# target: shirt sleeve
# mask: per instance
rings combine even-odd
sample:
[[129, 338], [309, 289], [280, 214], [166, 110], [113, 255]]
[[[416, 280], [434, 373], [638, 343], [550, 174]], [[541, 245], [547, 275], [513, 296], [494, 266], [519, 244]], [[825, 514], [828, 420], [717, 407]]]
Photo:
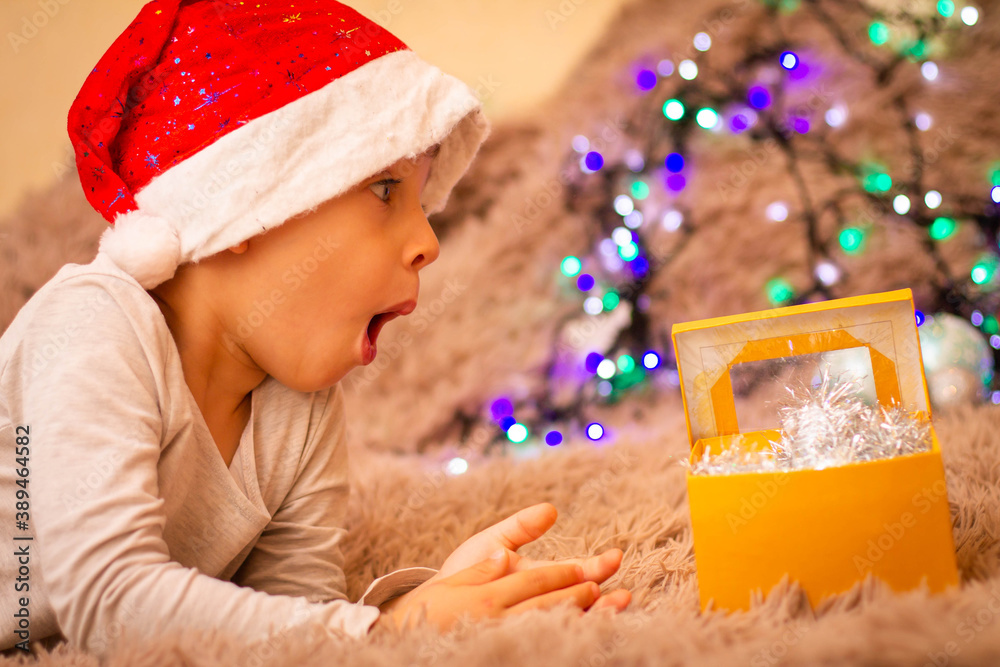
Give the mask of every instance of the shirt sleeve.
[[[345, 526], [349, 494], [348, 459], [342, 386], [338, 383], [321, 396], [322, 413], [315, 428], [310, 431], [292, 487], [232, 580], [240, 585], [270, 593], [305, 597], [314, 602], [336, 599], [346, 600], [346, 583], [343, 568], [344, 560], [340, 544], [347, 533]], [[375, 607], [416, 587], [438, 572], [430, 568], [412, 567], [396, 571], [374, 580], [358, 603]]]
[[[7, 369], [18, 374], [11, 386], [20, 389], [22, 412], [16, 419], [32, 428], [31, 486], [33, 491], [31, 520], [39, 555], [39, 571], [61, 631], [70, 642], [100, 656], [124, 626], [143, 637], [181, 628], [214, 629], [252, 639], [310, 622], [353, 636], [365, 636], [380, 614], [376, 607], [352, 604], [344, 600], [317, 603], [302, 597], [269, 594], [217, 579], [171, 560], [163, 534], [166, 519], [158, 492], [157, 466], [163, 427], [157, 395], [156, 369], [151, 364], [143, 348], [165, 342], [140, 340], [125, 308], [100, 285], [76, 286], [61, 298], [53, 298], [62, 287], [56, 286], [37, 310], [16, 353], [23, 358]], [[81, 322], [76, 301], [90, 297], [97, 299], [90, 323]], [[41, 354], [46, 344], [44, 367], [34, 367], [24, 362]], [[84, 483], [87, 493], [66, 493]], [[60, 341], [53, 356], [51, 340]]]

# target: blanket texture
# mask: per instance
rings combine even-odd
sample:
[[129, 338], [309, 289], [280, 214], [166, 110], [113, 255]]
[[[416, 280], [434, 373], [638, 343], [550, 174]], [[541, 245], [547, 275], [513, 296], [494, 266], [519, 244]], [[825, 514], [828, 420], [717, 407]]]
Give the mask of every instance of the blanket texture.
[[[602, 587], [631, 589], [634, 602], [622, 614], [583, 614], [564, 607], [490, 621], [460, 623], [453, 631], [377, 632], [363, 640], [329, 637], [306, 629], [250, 645], [223, 632], [186, 631], [139, 642], [117, 627], [106, 631], [123, 637], [106, 665], [416, 665], [524, 664], [529, 665], [991, 665], [1000, 663], [1000, 412], [992, 406], [966, 406], [934, 415], [946, 468], [961, 585], [945, 594], [895, 593], [871, 578], [812, 609], [793, 582], [764, 591], [748, 613], [700, 612], [682, 459], [689, 446], [677, 391], [639, 391], [599, 412], [612, 435], [600, 446], [575, 438], [534, 458], [516, 458], [490, 445], [496, 433], [466, 424], [499, 394], [538, 389], [557, 324], [580, 306], [554, 288], [553, 269], [565, 254], [588, 252], [593, 229], [579, 200], [569, 207], [558, 175], [573, 135], [604, 136], [612, 147], [642, 101], [627, 94], [629, 65], [639, 58], [683, 57], [711, 11], [730, 8], [733, 18], [711, 32], [721, 68], [774, 27], [757, 2], [670, 3], [640, 0], [625, 8], [604, 39], [552, 100], [529, 119], [499, 125], [436, 222], [442, 242], [442, 257], [424, 272], [419, 309], [384, 330], [377, 367], [357, 370], [345, 379], [350, 423], [352, 487], [345, 552], [349, 599], [356, 600], [372, 578], [401, 566], [436, 566], [468, 536], [531, 504], [548, 500], [561, 511], [554, 528], [519, 553], [538, 558], [577, 557], [619, 546], [625, 553], [621, 570]], [[672, 322], [766, 308], [760, 285], [775, 271], [802, 272], [802, 231], [791, 223], [760, 230], [759, 213], [772, 200], [792, 200], [794, 188], [776, 155], [765, 160], [724, 203], [715, 183], [693, 183], [689, 195], [708, 224], [692, 237], [653, 290], [652, 319], [665, 348]], [[87, 204], [72, 171], [48, 191], [33, 193], [0, 229], [8, 235], [0, 247], [0, 328], [5, 328], [24, 301], [65, 263], [90, 261], [105, 223]], [[982, 156], [998, 156], [996, 59], [1000, 48], [1000, 3], [982, 2], [977, 39], [952, 45], [948, 81], [925, 100], [925, 109], [953, 130], [939, 156], [927, 164], [929, 183], [980, 179]], [[907, 287], [929, 294], [933, 269], [914, 250], [921, 242], [912, 229], [899, 225], [884, 229], [841, 286], [839, 296]], [[832, 79], [855, 113], [871, 121], [841, 138], [845, 150], [869, 143], [891, 156], [893, 127], [880, 110], [919, 80], [902, 75], [885, 91], [846, 64]], [[35, 655], [3, 658], [1, 664], [96, 665], [98, 660], [63, 643]], [[746, 147], [721, 147], [705, 153], [702, 166], [724, 177], [747, 159]], [[831, 34], [792, 20], [781, 28], [818, 48], [831, 47]], [[975, 244], [959, 236], [943, 258], [957, 266], [969, 258]], [[441, 471], [456, 454], [470, 462], [468, 472], [454, 477]], [[557, 16], [572, 21], [568, 1]], [[806, 174], [820, 190], [824, 175]], [[828, 2], [834, 13], [847, 4]]]

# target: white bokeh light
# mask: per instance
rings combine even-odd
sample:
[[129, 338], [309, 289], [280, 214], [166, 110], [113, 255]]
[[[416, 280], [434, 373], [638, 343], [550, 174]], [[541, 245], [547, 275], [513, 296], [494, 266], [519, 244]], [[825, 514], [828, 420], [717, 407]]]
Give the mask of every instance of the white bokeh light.
[[627, 195], [618, 195], [614, 201], [614, 209], [619, 215], [624, 216], [630, 213], [634, 210], [634, 201]]
[[909, 212], [911, 205], [909, 198], [906, 195], [900, 194], [893, 199], [893, 208], [897, 214], [904, 215]]
[[692, 80], [696, 78], [698, 74], [698, 66], [691, 60], [686, 59], [681, 62], [678, 67], [678, 72], [681, 77], [686, 80]]
[[845, 105], [839, 104], [827, 110], [824, 117], [827, 124], [831, 127], [837, 128], [843, 125], [847, 119], [847, 111]]
[[468, 469], [468, 464], [466, 460], [460, 457], [457, 457], [450, 460], [447, 464], [446, 469], [449, 474], [454, 475], [459, 475], [465, 473]]
[[924, 201], [926, 206], [930, 209], [936, 209], [942, 204], [942, 195], [937, 190], [930, 190], [925, 194]]
[[840, 279], [841, 273], [840, 269], [835, 265], [828, 261], [823, 261], [817, 264], [815, 271], [816, 278], [825, 285], [829, 286], [834, 284]]
[[599, 315], [603, 310], [603, 303], [601, 299], [597, 297], [588, 297], [584, 302], [583, 307], [585, 312], [590, 315]]
[[933, 61], [926, 61], [921, 66], [921, 72], [924, 78], [929, 81], [933, 81], [937, 79], [939, 72], [938, 66]]
[[683, 215], [678, 211], [672, 209], [665, 212], [662, 219], [662, 225], [665, 230], [671, 232], [677, 231], [683, 222]]
[[703, 52], [708, 50], [711, 46], [712, 41], [710, 36], [704, 32], [698, 32], [693, 39], [693, 43], [696, 49]]
[[766, 215], [771, 221], [780, 222], [786, 220], [788, 216], [788, 209], [786, 203], [779, 200], [768, 205], [766, 209]]
[[933, 123], [932, 117], [927, 112], [921, 112], [916, 115], [914, 121], [917, 128], [922, 131], [926, 131], [929, 130]]
[[960, 15], [962, 22], [969, 26], [975, 25], [978, 21], [979, 17], [979, 13], [978, 9], [972, 6], [966, 6], [961, 11]]
[[590, 143], [588, 138], [582, 135], [576, 135], [572, 141], [572, 146], [574, 150], [580, 153], [584, 153], [588, 151], [590, 146]]

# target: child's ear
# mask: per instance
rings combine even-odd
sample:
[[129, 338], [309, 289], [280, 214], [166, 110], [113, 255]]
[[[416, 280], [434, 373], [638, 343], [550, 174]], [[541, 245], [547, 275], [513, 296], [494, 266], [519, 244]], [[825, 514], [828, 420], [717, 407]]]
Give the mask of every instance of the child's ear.
[[230, 247], [227, 249], [235, 254], [243, 254], [247, 250], [249, 242], [248, 240], [244, 240], [238, 244]]

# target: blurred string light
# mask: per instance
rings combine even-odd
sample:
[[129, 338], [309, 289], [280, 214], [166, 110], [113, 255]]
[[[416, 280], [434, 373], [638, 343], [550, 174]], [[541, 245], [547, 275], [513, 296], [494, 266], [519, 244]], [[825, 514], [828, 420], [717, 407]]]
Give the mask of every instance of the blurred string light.
[[787, 204], [781, 201], [777, 201], [768, 205], [765, 212], [767, 217], [771, 220], [777, 222], [785, 221], [788, 216], [788, 211]]
[[516, 423], [507, 428], [507, 436], [510, 441], [517, 444], [525, 442], [529, 435], [529, 430], [524, 424]]
[[599, 422], [591, 422], [586, 429], [586, 434], [589, 439], [593, 441], [597, 441], [604, 437], [605, 433], [604, 427]]
[[643, 91], [648, 91], [654, 89], [657, 83], [657, 74], [651, 70], [643, 69], [638, 72], [636, 79], [636, 84], [639, 89]]
[[682, 102], [676, 99], [669, 99], [664, 103], [663, 110], [664, 116], [670, 120], [675, 121], [680, 120], [684, 115], [686, 110]]
[[800, 62], [798, 55], [792, 51], [784, 51], [779, 58], [779, 62], [782, 68], [789, 71], [797, 68]]
[[826, 111], [824, 115], [824, 119], [829, 126], [835, 128], [841, 127], [847, 121], [847, 111], [846, 106], [842, 104], [838, 104]]
[[957, 223], [953, 218], [947, 217], [937, 217], [928, 229], [929, 236], [936, 241], [943, 241], [952, 237], [957, 229]]
[[712, 108], [707, 107], [699, 110], [696, 115], [696, 121], [698, 125], [705, 129], [712, 129], [718, 124], [718, 113]]
[[978, 22], [979, 16], [978, 9], [972, 6], [965, 6], [960, 13], [960, 17], [963, 23], [968, 26], [974, 25]]
[[562, 260], [560, 268], [564, 276], [569, 277], [574, 277], [578, 275], [582, 268], [582, 262], [576, 257], [571, 255], [566, 257]]
[[698, 75], [698, 67], [696, 63], [689, 59], [681, 61], [678, 66], [678, 73], [681, 78], [689, 81], [695, 79]]
[[888, 40], [890, 35], [888, 26], [884, 23], [880, 21], [876, 21], [869, 24], [868, 34], [871, 41], [877, 45], [884, 45]]
[[841, 247], [846, 254], [857, 254], [861, 249], [865, 239], [865, 234], [860, 228], [854, 227], [849, 227], [842, 230], [838, 238]]
[[829, 261], [825, 260], [818, 263], [815, 269], [815, 277], [824, 285], [831, 286], [837, 283], [840, 279], [841, 275], [841, 271], [836, 265]]
[[896, 213], [900, 215], [904, 215], [909, 212], [911, 205], [910, 199], [906, 195], [900, 194], [893, 198], [893, 208]]
[[465, 473], [468, 469], [468, 464], [466, 460], [460, 457], [454, 457], [446, 464], [446, 471], [452, 475], [459, 475]]
[[790, 302], [795, 296], [794, 290], [791, 284], [784, 278], [778, 277], [770, 280], [765, 287], [767, 298], [771, 305], [776, 307], [784, 305]]
[[[664, 266], [662, 258], [653, 266], [644, 244], [648, 233], [697, 232], [698, 225], [685, 225], [685, 200], [662, 199], [682, 196], [690, 177], [688, 131], [692, 126], [717, 133], [745, 134], [754, 145], [781, 133], [788, 162], [807, 159], [797, 152], [794, 136], [812, 133], [818, 119], [834, 130], [845, 126], [851, 113], [845, 100], [836, 101], [813, 116], [786, 106], [788, 89], [810, 73], [795, 44], [769, 45], [763, 42], [772, 69], [755, 68], [761, 52], [749, 53], [744, 81], [732, 85], [729, 100], [721, 98], [715, 81], [691, 83], [716, 74], [701, 71], [693, 58], [676, 62], [668, 58], [633, 70], [635, 86], [650, 94], [676, 72], [682, 80], [659, 103], [666, 123], [634, 126], [670, 135], [669, 150], [653, 152], [645, 136], [629, 136], [634, 143], [619, 157], [601, 154], [584, 134], [573, 136], [571, 157], [580, 165], [580, 173], [608, 185], [609, 205], [622, 221], [609, 226], [593, 245], [597, 263], [570, 254], [559, 260], [562, 279], [575, 281], [584, 311], [579, 317], [625, 317], [626, 325], [649, 312], [651, 301], [639, 282]], [[877, 163], [877, 152], [871, 161], [840, 163], [857, 175], [858, 190], [891, 206], [891, 210], [926, 229], [932, 241], [945, 242], [957, 233], [960, 218], [972, 218], [986, 228], [980, 212], [970, 212], [960, 197], [935, 190], [917, 191], [920, 181], [901, 172], [902, 182], [895, 183], [888, 166]], [[677, 369], [641, 340], [631, 340], [635, 332], [648, 331], [648, 324], [620, 331], [612, 354], [588, 353], [584, 365], [598, 397], [615, 401], [627, 387], [643, 382], [648, 372], [661, 371], [665, 386], [679, 387]], [[851, 224], [849, 207], [835, 209], [838, 231], [831, 240], [820, 234], [809, 235], [815, 259], [813, 285], [798, 291], [785, 276], [773, 276], [764, 286], [765, 297], [774, 307], [833, 295], [831, 289], [843, 280], [843, 271], [830, 254], [836, 247], [849, 256], [864, 253], [869, 226]], [[860, 4], [854, 10], [869, 15], [865, 22], [870, 42], [911, 62], [925, 82], [938, 82], [944, 75], [941, 47], [935, 46], [942, 31], [955, 28], [956, 21], [918, 24], [916, 17], [895, 16], [891, 22]], [[510, 442], [528, 440], [532, 431], [542, 434], [547, 445], [562, 443], [563, 430], [518, 420], [504, 403], [494, 419]], [[967, 283], [975, 286], [975, 294], [993, 293], [999, 281], [996, 243], [991, 242], [990, 251], [968, 268]], [[989, 336], [990, 346], [1000, 351], [1000, 323], [995, 316], [1000, 298], [987, 311], [975, 310], [971, 321]], [[943, 18], [957, 16], [966, 27], [979, 23], [979, 10], [972, 6], [957, 7], [951, 0], [940, 0], [933, 5]], [[607, 437], [601, 423], [584, 420], [583, 400], [567, 414], [592, 439]], [[927, 132], [936, 121], [916, 104], [906, 104], [913, 111], [908, 128]], [[989, 167], [988, 201], [1000, 205], [1000, 160]], [[785, 201], [773, 201], [764, 208], [767, 221], [788, 221], [790, 207]], [[799, 202], [796, 223], [816, 226], [815, 207]], [[692, 38], [696, 51], [711, 49], [712, 37], [705, 31]], [[985, 213], [991, 222], [1000, 217], [1000, 208], [991, 205]], [[826, 135], [817, 131], [812, 143], [822, 149]], [[788, 0], [798, 8], [790, 11], [809, 11], [807, 6]], [[989, 238], [1000, 239], [994, 222]], [[923, 312], [915, 311], [916, 324], [922, 324]], [[556, 411], [551, 419], [562, 419], [565, 415]], [[1000, 404], [1000, 390], [992, 399]], [[787, 78], [774, 75], [785, 70]]]

